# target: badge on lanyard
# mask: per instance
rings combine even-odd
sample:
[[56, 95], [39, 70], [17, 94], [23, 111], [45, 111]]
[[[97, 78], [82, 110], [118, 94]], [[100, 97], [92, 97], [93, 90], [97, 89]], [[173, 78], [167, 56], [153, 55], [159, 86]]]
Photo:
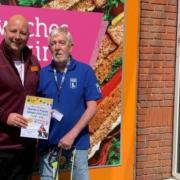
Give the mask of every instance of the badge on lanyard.
[[52, 112], [52, 118], [53, 118], [60, 122], [62, 120], [63, 116], [63, 114], [62, 113], [55, 109], [53, 109]]

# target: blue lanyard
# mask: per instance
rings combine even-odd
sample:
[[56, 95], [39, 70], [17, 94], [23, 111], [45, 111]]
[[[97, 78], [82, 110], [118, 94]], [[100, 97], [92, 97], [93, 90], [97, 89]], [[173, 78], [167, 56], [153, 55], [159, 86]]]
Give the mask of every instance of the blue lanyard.
[[63, 73], [61, 81], [59, 87], [58, 84], [57, 71], [54, 67], [53, 71], [54, 73], [54, 77], [57, 87], [58, 91], [58, 95], [60, 95], [60, 91], [61, 91], [63, 84], [65, 80], [66, 72], [67, 74], [68, 67], [70, 63], [70, 61], [69, 61], [66, 66]]

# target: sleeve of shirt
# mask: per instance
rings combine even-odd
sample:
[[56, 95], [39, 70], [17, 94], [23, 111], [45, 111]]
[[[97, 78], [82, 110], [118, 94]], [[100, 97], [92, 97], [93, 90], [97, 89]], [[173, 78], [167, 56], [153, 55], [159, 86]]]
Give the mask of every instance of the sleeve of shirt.
[[88, 101], [92, 100], [96, 100], [100, 99], [102, 95], [101, 94], [101, 90], [99, 85], [97, 79], [93, 70], [90, 66], [88, 66], [88, 70], [86, 71], [85, 84], [85, 100]]
[[7, 119], [9, 115], [9, 113], [5, 112], [3, 108], [0, 108], [0, 118], [2, 122], [6, 123], [7, 121]]

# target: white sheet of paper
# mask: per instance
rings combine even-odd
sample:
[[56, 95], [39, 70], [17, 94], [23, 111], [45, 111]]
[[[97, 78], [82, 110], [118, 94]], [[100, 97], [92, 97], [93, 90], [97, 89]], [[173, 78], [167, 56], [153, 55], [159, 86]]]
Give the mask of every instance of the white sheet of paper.
[[26, 98], [23, 112], [23, 116], [28, 119], [28, 127], [26, 128], [21, 128], [21, 131], [20, 136], [23, 137], [33, 138], [44, 139], [48, 139], [50, 122], [51, 118], [51, 110], [53, 102], [53, 99], [39, 97], [31, 96], [26, 96]]
[[63, 114], [57, 110], [55, 109], [53, 109], [52, 112], [52, 117], [58, 121], [60, 122], [62, 120], [63, 116]]

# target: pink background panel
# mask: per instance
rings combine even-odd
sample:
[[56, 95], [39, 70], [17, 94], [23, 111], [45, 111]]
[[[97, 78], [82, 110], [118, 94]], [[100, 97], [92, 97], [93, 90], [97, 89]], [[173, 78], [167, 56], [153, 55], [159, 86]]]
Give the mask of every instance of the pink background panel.
[[102, 39], [102, 35], [105, 31], [105, 24], [102, 19], [102, 13], [86, 12], [69, 11], [38, 8], [21, 7], [13, 6], [8, 6], [0, 5], [0, 41], [3, 37], [3, 27], [6, 20], [11, 16], [17, 14], [22, 14], [27, 18], [29, 22], [31, 35], [28, 44], [33, 50], [33, 52], [38, 58], [42, 66], [47, 65], [51, 60], [51, 56], [48, 49], [47, 37], [52, 28], [58, 25], [67, 24], [69, 29], [73, 35], [74, 45], [72, 53], [73, 56], [83, 62], [92, 64], [97, 57], [95, 52], [97, 51], [98, 45]]

